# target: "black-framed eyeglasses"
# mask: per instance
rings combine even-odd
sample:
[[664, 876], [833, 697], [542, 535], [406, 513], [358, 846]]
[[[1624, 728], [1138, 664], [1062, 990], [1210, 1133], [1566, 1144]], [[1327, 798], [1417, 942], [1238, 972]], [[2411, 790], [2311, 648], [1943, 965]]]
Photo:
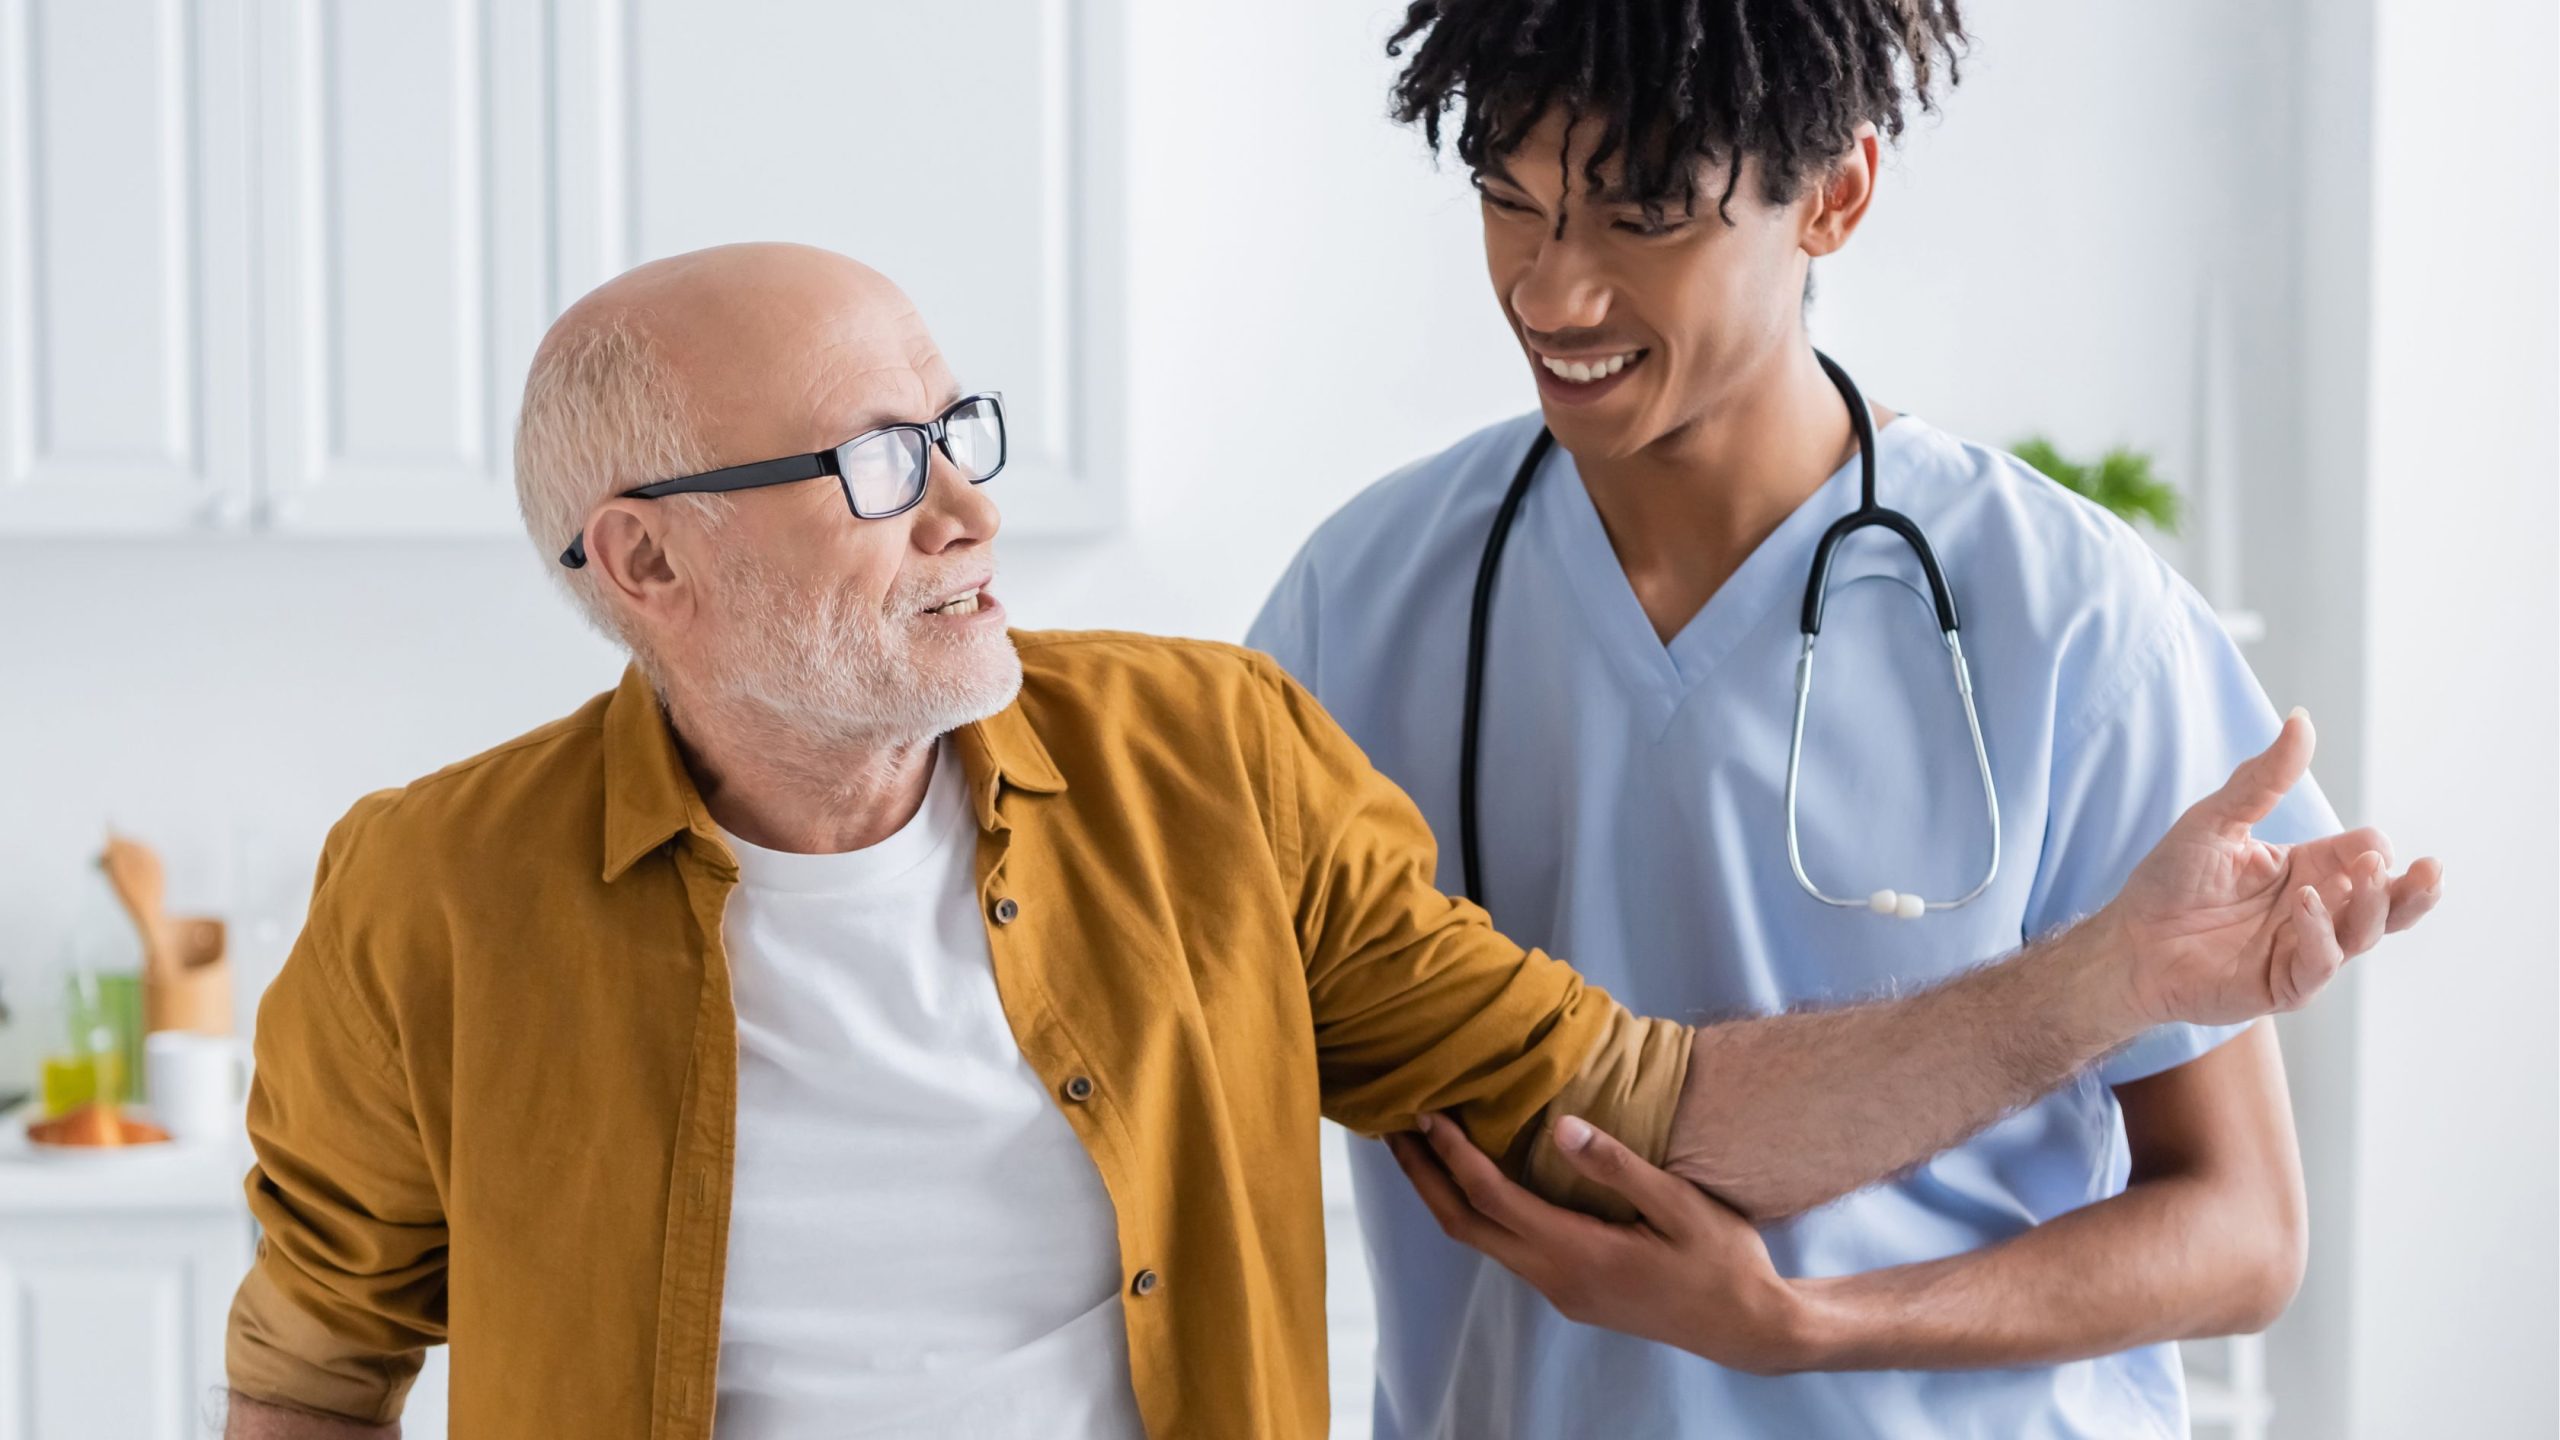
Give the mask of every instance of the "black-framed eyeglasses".
[[[983, 392], [962, 397], [929, 422], [887, 424], [824, 451], [772, 459], [649, 484], [619, 493], [618, 498], [653, 498], [686, 493], [722, 493], [785, 484], [830, 475], [837, 477], [852, 514], [861, 519], [887, 519], [916, 506], [926, 494], [932, 452], [938, 447], [967, 482], [981, 485], [1003, 469], [1007, 446], [1001, 393]], [[587, 562], [582, 530], [558, 558], [563, 567], [581, 569]]]

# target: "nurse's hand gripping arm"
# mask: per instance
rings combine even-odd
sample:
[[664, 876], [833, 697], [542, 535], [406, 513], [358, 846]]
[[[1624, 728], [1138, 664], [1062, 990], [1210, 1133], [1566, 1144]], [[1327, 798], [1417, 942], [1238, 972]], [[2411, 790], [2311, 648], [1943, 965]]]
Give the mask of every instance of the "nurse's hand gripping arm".
[[2388, 873], [2388, 841], [2367, 828], [2292, 847], [2260, 841], [2249, 832], [2306, 773], [2315, 741], [2309, 719], [2297, 711], [2267, 750], [2243, 763], [2220, 790], [2193, 805], [2141, 862], [2116, 898], [2089, 919], [1995, 964], [1898, 999], [1700, 1027], [1665, 1154], [1667, 1168], [1758, 1220], [1795, 1214], [1915, 1165], [2060, 1084], [2105, 1054], [2160, 1023], [2233, 1024], [2306, 1005], [2351, 957], [2423, 916], [2438, 896], [2442, 867], [2423, 859], [2395, 878]]

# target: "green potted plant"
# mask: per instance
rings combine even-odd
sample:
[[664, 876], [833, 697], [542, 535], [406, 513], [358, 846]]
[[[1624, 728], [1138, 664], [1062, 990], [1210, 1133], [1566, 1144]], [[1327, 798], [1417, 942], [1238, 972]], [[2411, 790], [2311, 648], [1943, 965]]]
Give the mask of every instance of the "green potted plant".
[[2047, 437], [2032, 434], [2012, 447], [2014, 455], [2050, 478], [2138, 526], [2146, 524], [2166, 535], [2177, 535], [2181, 517], [2180, 495], [2172, 486], [2157, 477], [2150, 456], [2124, 445], [2111, 448], [2093, 463], [2070, 460]]

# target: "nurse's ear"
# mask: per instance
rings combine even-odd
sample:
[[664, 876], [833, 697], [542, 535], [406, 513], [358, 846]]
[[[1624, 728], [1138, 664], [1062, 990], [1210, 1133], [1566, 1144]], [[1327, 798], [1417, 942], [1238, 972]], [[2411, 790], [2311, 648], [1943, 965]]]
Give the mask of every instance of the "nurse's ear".
[[1880, 155], [1880, 140], [1872, 122], [1859, 125], [1850, 148], [1834, 161], [1829, 169], [1807, 186], [1798, 243], [1809, 258], [1823, 258], [1844, 247], [1864, 216], [1873, 197]]

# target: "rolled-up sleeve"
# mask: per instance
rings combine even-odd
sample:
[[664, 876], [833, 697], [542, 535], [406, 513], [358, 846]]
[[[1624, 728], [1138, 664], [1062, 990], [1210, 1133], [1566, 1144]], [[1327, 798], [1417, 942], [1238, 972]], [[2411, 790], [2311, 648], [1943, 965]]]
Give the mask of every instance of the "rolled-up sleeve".
[[1501, 936], [1480, 907], [1436, 888], [1437, 846], [1418, 810], [1298, 684], [1274, 667], [1268, 672], [1274, 717], [1271, 763], [1284, 878], [1297, 885], [1297, 925], [1310, 1000], [1326, 1115], [1353, 1130], [1373, 1136], [1411, 1128], [1420, 1113], [1447, 1113], [1513, 1176], [1553, 1201], [1621, 1219], [1632, 1215], [1617, 1196], [1580, 1179], [1553, 1149], [1547, 1121], [1563, 1113], [1584, 1116], [1654, 1162], [1662, 1161], [1690, 1053], [1689, 1027], [1632, 1014], [1562, 961]]
[[255, 1263], [232, 1301], [226, 1344], [229, 1385], [254, 1399], [381, 1424], [397, 1417], [428, 1346], [444, 1340], [447, 1225], [396, 1053], [378, 1019], [367, 1015], [347, 981], [316, 898], [312, 921], [258, 1007], [255, 1078], [247, 1119], [256, 1160], [244, 1187], [261, 1234]]

